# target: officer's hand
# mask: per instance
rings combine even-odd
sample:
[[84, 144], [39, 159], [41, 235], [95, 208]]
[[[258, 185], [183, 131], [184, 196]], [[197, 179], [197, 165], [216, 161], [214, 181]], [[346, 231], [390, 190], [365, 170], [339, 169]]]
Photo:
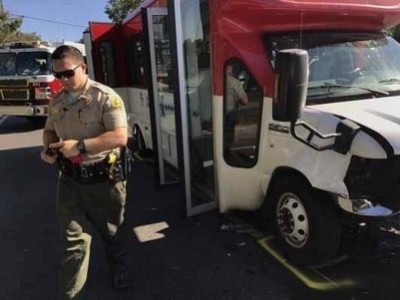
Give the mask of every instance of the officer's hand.
[[47, 163], [52, 164], [54, 164], [56, 160], [56, 155], [49, 155], [45, 152], [47, 152], [47, 149], [45, 149], [40, 153], [41, 159]]
[[67, 158], [73, 157], [79, 155], [80, 153], [77, 147], [78, 141], [76, 140], [66, 140], [51, 144], [50, 143], [49, 148], [53, 149], [53, 148], [57, 149]]

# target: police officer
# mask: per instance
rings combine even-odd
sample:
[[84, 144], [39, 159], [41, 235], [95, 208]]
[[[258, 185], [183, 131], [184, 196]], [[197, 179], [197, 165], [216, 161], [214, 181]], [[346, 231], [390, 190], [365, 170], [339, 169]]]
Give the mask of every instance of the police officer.
[[64, 45], [57, 48], [52, 55], [53, 74], [63, 86], [63, 90], [56, 95], [49, 105], [49, 115], [44, 128], [43, 137], [44, 149], [41, 153], [41, 158], [46, 162], [52, 164], [57, 161], [60, 169], [57, 190], [56, 213], [59, 220], [62, 241], [59, 286], [60, 299], [81, 299], [83, 295], [89, 265], [90, 247], [94, 230], [99, 232], [104, 241], [107, 257], [110, 262], [113, 286], [120, 291], [127, 287], [127, 279], [126, 248], [122, 233], [126, 195], [126, 173], [122, 171], [121, 150], [127, 145], [127, 120], [123, 102], [119, 96], [110, 88], [88, 78], [83, 57], [79, 50], [71, 46]]

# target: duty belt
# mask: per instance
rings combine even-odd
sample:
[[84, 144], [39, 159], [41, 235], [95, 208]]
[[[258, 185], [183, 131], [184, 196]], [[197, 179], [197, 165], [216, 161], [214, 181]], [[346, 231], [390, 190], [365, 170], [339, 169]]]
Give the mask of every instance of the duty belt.
[[58, 157], [57, 161], [58, 163], [59, 169], [62, 175], [69, 177], [82, 184], [91, 184], [103, 182], [109, 180], [115, 183], [121, 181], [126, 180], [127, 176], [131, 169], [130, 165], [132, 160], [131, 152], [128, 148], [123, 148], [119, 157], [115, 159], [110, 159], [110, 157], [116, 153], [112, 153], [102, 160], [94, 163], [82, 165], [78, 164], [74, 164], [68, 159], [64, 157]]
[[59, 160], [59, 168], [62, 175], [69, 177], [80, 183], [86, 184], [90, 184], [102, 182], [110, 179], [109, 173], [110, 171], [110, 167], [105, 160], [86, 165], [75, 165], [71, 163], [67, 158], [63, 158]]

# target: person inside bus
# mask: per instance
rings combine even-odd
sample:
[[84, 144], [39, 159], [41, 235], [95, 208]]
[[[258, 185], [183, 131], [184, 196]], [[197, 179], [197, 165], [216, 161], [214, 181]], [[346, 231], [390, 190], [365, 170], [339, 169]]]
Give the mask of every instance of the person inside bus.
[[61, 245], [61, 256], [59, 286], [59, 299], [81, 299], [84, 294], [84, 289], [89, 267], [91, 242], [95, 231], [99, 232], [104, 244], [110, 266], [112, 286], [119, 292], [127, 288], [128, 279], [126, 222], [123, 221], [126, 201], [127, 156], [125, 156], [128, 136], [127, 129], [127, 117], [122, 99], [114, 90], [88, 78], [83, 57], [79, 50], [71, 46], [64, 45], [57, 48], [51, 55], [54, 76], [59, 80], [63, 88], [49, 104], [49, 115], [43, 131], [43, 141], [44, 149], [41, 153], [41, 159], [50, 164], [57, 162], [60, 173], [58, 179], [56, 209], [60, 229]]
[[232, 147], [234, 141], [235, 135], [235, 127], [238, 121], [239, 111], [239, 105], [247, 105], [249, 101], [242, 82], [234, 76], [234, 68], [232, 64], [228, 64], [226, 68], [226, 89], [225, 93], [226, 97], [226, 104], [225, 127], [226, 138], [225, 143], [225, 156], [230, 155], [230, 151]]

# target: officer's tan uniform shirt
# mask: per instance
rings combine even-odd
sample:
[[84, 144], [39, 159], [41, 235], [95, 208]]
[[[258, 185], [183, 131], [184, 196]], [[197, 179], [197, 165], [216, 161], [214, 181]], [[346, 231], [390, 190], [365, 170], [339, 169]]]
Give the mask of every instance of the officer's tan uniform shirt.
[[[124, 104], [120, 96], [110, 88], [97, 82], [88, 79], [83, 91], [72, 103], [67, 103], [68, 92], [64, 90], [56, 95], [49, 105], [49, 115], [45, 126], [45, 130], [54, 131], [61, 140], [67, 140], [72, 139], [76, 140], [94, 138], [106, 132], [121, 127], [127, 127], [127, 118]], [[83, 164], [94, 162], [105, 158], [112, 150], [102, 152], [95, 154], [85, 154]]]

